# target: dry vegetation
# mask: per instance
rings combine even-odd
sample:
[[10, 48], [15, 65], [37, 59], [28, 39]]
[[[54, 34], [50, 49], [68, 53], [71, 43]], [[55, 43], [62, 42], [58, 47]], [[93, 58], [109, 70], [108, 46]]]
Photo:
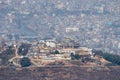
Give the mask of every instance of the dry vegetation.
[[36, 68], [38, 67], [22, 68], [12, 68], [8, 67], [0, 68], [0, 80], [120, 80], [120, 75], [119, 77], [120, 71], [120, 67], [109, 67], [109, 70], [97, 70], [87, 71], [92, 68], [88, 67], [74, 67], [76, 66], [72, 67], [74, 66], [68, 67], [64, 67], [64, 66], [62, 67], [42, 67]]

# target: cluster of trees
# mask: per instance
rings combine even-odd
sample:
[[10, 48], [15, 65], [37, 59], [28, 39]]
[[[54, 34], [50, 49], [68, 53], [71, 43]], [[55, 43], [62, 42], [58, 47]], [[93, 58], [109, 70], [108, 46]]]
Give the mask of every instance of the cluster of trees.
[[11, 45], [12, 46], [7, 46], [6, 50], [5, 50], [0, 53], [0, 54], [1, 63], [0, 61], [1, 65], [8, 65], [8, 60], [14, 56], [15, 56], [15, 50], [13, 46]]
[[114, 64], [120, 65], [120, 56], [114, 54], [106, 53], [102, 53], [101, 56], [107, 60], [113, 63]]
[[4, 53], [8, 55], [15, 55], [15, 50], [13, 46], [13, 45], [9, 46], [8, 46], [6, 50], [1, 53]]
[[93, 52], [101, 56], [105, 59], [113, 63], [114, 64], [120, 65], [120, 56], [118, 55], [107, 53], [105, 53], [101, 51], [95, 51]]
[[71, 59], [74, 60], [79, 60], [81, 58], [80, 55], [71, 53]]
[[91, 58], [89, 57], [83, 57], [81, 61], [84, 63], [89, 62], [87, 61], [91, 61]]
[[[22, 43], [18, 49], [18, 54], [21, 55], [25, 56], [28, 52], [28, 51], [31, 46], [31, 44]], [[15, 55], [15, 49], [13, 45], [9, 46], [6, 47], [8, 48], [1, 53], [3, 53], [7, 55]]]
[[[2, 65], [6, 65], [6, 67], [9, 63], [8, 60], [13, 57], [15, 56], [15, 49], [13, 45], [9, 46], [7, 46], [6, 50], [5, 50], [1, 53], [0, 54], [1, 63]], [[24, 56], [28, 53], [28, 51], [31, 46], [31, 44], [28, 44], [25, 43], [21, 44], [21, 45], [18, 49], [18, 54]], [[31, 65], [30, 59], [26, 57], [25, 57], [21, 59], [20, 62], [21, 66], [24, 67]]]
[[[31, 44], [29, 44], [23, 43], [23, 45], [22, 43], [18, 49], [18, 54], [23, 56], [27, 55], [28, 51], [31, 46]], [[20, 61], [20, 65], [23, 67], [27, 67], [31, 65], [32, 64], [29, 58], [27, 57], [23, 57]]]

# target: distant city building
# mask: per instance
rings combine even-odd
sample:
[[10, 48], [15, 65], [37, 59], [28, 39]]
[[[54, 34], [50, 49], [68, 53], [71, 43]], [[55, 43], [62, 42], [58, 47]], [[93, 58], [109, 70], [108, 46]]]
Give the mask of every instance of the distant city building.
[[118, 47], [120, 50], [120, 43], [118, 43]]
[[66, 31], [67, 33], [72, 32], [78, 32], [79, 30], [79, 28], [74, 27], [72, 28], [66, 28]]

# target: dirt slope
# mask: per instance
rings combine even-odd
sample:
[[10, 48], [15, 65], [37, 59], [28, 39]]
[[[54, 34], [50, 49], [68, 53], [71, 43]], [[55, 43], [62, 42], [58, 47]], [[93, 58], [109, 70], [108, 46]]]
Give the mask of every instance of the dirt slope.
[[108, 68], [111, 70], [104, 70], [98, 71], [96, 70], [90, 71], [87, 70], [90, 68], [86, 67], [57, 67], [51, 68], [53, 67], [48, 67], [34, 68], [36, 67], [28, 68], [16, 68], [18, 69], [12, 68], [7, 67], [5, 68], [0, 68], [0, 80], [120, 80], [120, 75], [119, 77], [120, 71], [120, 67], [112, 67]]

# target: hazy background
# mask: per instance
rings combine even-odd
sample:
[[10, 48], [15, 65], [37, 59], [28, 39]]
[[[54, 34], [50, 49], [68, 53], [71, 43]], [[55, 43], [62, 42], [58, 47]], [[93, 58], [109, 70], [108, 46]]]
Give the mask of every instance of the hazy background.
[[[65, 38], [66, 37], [68, 37], [79, 42], [81, 46], [83, 46], [93, 48], [99, 48], [104, 50], [110, 52], [118, 54], [120, 53], [120, 4], [119, 6], [120, 0], [0, 0], [0, 39], [1, 39], [6, 36], [6, 39], [10, 39], [12, 34], [17, 35], [17, 37], [22, 36], [37, 36], [41, 39], [51, 39], [56, 38], [57, 40], [61, 40]], [[66, 30], [69, 29], [69, 31]]]

